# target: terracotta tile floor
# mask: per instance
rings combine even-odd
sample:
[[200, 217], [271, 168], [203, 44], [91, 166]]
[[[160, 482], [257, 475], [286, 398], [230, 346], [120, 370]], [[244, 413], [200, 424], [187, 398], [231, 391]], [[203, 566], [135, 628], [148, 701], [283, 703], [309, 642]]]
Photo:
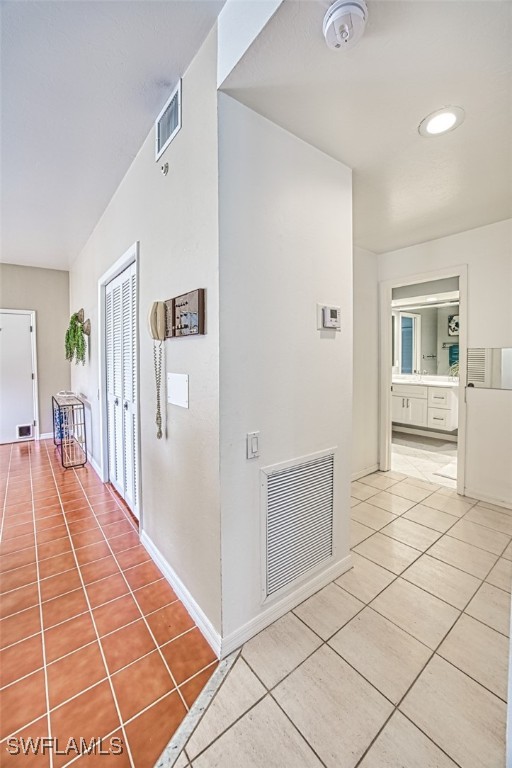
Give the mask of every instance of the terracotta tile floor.
[[[0, 446], [0, 507], [2, 511], [0, 554], [0, 766], [36, 765], [59, 768], [70, 763], [141, 768], [152, 767], [217, 666], [217, 660], [187, 612], [139, 542], [136, 525], [117, 495], [101, 482], [90, 467], [63, 471], [51, 441]], [[10, 737], [53, 737], [53, 748], [26, 755], [11, 755], [8, 750]], [[70, 739], [102, 740], [103, 750], [109, 749], [111, 736], [122, 742], [121, 754], [78, 756]]]

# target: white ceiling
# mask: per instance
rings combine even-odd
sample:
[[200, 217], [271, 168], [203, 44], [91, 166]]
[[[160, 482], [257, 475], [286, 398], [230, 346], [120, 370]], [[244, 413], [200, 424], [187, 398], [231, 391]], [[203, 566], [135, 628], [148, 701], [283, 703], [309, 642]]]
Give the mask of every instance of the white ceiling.
[[[512, 215], [512, 2], [480, 0], [465, 1], [368, 0], [369, 18], [364, 37], [354, 49], [341, 52], [328, 50], [322, 36], [322, 21], [329, 0], [286, 0], [222, 87], [229, 94], [354, 169], [354, 237], [357, 245], [379, 253], [505, 219]], [[456, 130], [441, 137], [425, 139], [418, 135], [417, 127], [422, 118], [445, 105], [463, 106], [467, 120]]]
[[[380, 252], [490, 223], [512, 216], [512, 3], [506, 0], [444, 0], [368, 0], [370, 19], [363, 39], [353, 51], [337, 52], [327, 49], [320, 29], [329, 0], [286, 0], [222, 87], [241, 101], [354, 169], [354, 233], [356, 245]], [[9, 262], [67, 269], [85, 242], [151, 128], [156, 115], [214, 23], [225, 0], [66, 0], [2, 1], [1, 58], [1, 260]], [[466, 109], [466, 121], [458, 130], [436, 139], [422, 139], [416, 129], [423, 116], [449, 103]]]
[[1, 260], [14, 263], [66, 269], [87, 239], [144, 140], [173, 87], [188, 66], [215, 21], [224, 0], [103, 1], [87, 0], [2, 2], [1, 59], [2, 86], [1, 95]]

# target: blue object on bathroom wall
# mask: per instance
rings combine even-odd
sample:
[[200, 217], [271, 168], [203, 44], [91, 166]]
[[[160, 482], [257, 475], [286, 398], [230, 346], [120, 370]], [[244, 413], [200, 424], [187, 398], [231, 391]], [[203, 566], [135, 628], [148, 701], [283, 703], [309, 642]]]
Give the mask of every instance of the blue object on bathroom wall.
[[459, 361], [459, 345], [457, 344], [458, 345], [453, 345], [449, 347], [449, 365], [450, 367]]

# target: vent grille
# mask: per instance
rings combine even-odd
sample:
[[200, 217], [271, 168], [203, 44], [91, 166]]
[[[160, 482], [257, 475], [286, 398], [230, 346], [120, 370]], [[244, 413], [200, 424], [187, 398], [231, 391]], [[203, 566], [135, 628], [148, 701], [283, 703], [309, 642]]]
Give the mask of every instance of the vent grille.
[[156, 146], [155, 151], [155, 159], [158, 160], [181, 128], [181, 79], [176, 88], [164, 106], [155, 123]]
[[474, 348], [468, 349], [467, 356], [467, 373], [468, 383], [478, 384], [482, 384], [486, 383], [486, 367], [487, 357], [485, 348]]
[[334, 454], [331, 453], [293, 466], [270, 472], [267, 476], [266, 519], [266, 595], [270, 596], [297, 579], [316, 565], [331, 557], [333, 550]]

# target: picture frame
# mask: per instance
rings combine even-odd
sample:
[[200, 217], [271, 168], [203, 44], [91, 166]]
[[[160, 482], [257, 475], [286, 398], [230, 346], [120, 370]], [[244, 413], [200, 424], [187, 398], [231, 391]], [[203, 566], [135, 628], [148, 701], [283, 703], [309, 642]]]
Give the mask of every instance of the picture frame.
[[459, 314], [448, 315], [448, 336], [459, 336]]

